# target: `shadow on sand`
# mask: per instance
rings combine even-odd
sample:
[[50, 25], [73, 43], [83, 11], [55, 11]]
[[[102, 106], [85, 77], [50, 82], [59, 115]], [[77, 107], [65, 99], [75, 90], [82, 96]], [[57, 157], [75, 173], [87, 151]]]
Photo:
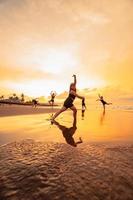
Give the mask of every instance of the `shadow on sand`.
[[76, 116], [73, 121], [73, 126], [71, 127], [67, 127], [63, 125], [62, 125], [58, 122], [54, 120], [53, 123], [54, 124], [60, 129], [63, 135], [63, 136], [68, 144], [74, 147], [77, 147], [77, 145], [83, 142], [81, 138], [82, 137], [79, 137], [79, 141], [75, 142], [74, 138], [73, 137], [73, 136], [75, 133], [77, 129], [77, 123]]

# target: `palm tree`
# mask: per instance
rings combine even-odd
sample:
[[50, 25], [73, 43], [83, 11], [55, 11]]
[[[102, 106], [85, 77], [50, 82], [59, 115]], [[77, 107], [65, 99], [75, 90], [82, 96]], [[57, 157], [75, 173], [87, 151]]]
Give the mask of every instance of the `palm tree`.
[[4, 95], [2, 95], [1, 97], [0, 95], [0, 99], [3, 100], [4, 100]]
[[14, 92], [12, 98], [14, 100], [19, 100], [19, 98]]

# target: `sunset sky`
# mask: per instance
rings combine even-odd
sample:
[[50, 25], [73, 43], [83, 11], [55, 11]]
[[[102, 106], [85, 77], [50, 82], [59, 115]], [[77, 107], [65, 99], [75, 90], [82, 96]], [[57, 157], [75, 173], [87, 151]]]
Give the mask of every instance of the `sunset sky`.
[[28, 95], [34, 96], [43, 95], [49, 95], [51, 90], [55, 90], [59, 93], [68, 90], [69, 84], [72, 80], [72, 75], [77, 73], [78, 83], [78, 88], [103, 88], [108, 87], [114, 96], [123, 90], [123, 94], [132, 94], [133, 88], [133, 4], [132, 0], [50, 0], [0, 0], [0, 91], [1, 95], [14, 91], [19, 93], [23, 92]]

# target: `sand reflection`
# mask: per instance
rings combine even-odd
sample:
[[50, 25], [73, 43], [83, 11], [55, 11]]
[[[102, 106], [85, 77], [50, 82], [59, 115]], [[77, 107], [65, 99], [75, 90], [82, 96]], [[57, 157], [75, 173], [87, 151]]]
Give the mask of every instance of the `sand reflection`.
[[105, 118], [105, 110], [103, 110], [102, 114], [100, 116], [100, 125], [103, 125]]
[[75, 133], [77, 129], [77, 119], [76, 116], [73, 120], [73, 125], [71, 127], [67, 127], [63, 125], [62, 125], [58, 122], [54, 120], [53, 122], [54, 124], [55, 125], [60, 129], [63, 135], [63, 136], [68, 144], [69, 144], [75, 147], [79, 144], [83, 142], [82, 141], [81, 137], [79, 137], [79, 141], [76, 142], [73, 136]]

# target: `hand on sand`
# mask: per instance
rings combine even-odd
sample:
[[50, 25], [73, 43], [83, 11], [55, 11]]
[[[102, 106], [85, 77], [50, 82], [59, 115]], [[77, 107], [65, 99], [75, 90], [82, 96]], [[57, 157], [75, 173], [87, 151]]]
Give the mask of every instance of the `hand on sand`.
[[83, 141], [81, 137], [79, 137], [80, 142], [82, 143]]

